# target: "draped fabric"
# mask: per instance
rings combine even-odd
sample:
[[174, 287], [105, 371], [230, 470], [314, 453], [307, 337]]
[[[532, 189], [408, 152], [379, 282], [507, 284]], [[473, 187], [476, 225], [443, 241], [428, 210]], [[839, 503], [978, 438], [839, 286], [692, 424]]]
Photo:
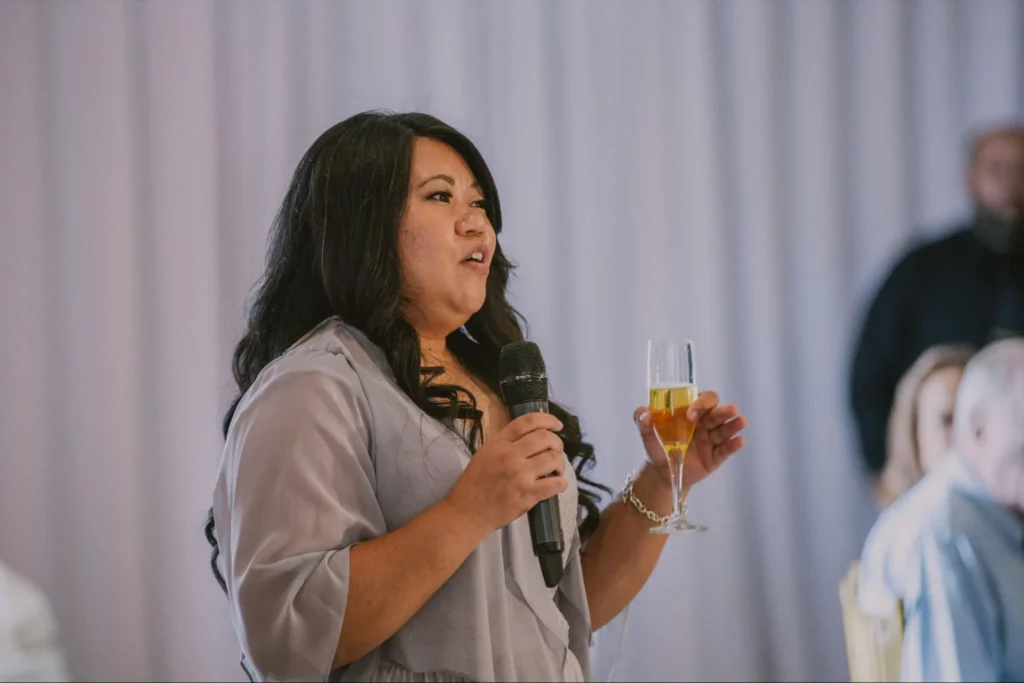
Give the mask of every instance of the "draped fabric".
[[417, 109], [441, 116], [476, 139], [496, 176], [505, 212], [504, 248], [520, 266], [511, 290], [547, 360], [556, 397], [579, 413], [599, 456], [594, 476], [615, 488], [643, 457], [630, 412], [645, 400], [645, 339], [654, 335], [694, 339], [699, 383], [740, 404], [751, 419], [748, 448], [690, 497], [691, 516], [712, 531], [671, 539], [654, 577], [632, 605], [617, 670], [621, 679], [839, 680], [847, 674], [836, 588], [875, 516], [854, 445], [845, 393], [850, 346], [867, 297], [909, 239], [938, 233], [969, 210], [961, 180], [966, 135], [980, 125], [1024, 115], [1024, 4], [1010, 0], [716, 1], [277, 2], [249, 0], [171, 2], [7, 0], [0, 2], [0, 321], [0, 557], [45, 590], [55, 609], [73, 676], [85, 680], [242, 678], [227, 608], [209, 570], [201, 527], [219, 458], [221, 415], [233, 393], [228, 364], [249, 290], [261, 270], [267, 230], [298, 157], [323, 129], [354, 112], [372, 108]]

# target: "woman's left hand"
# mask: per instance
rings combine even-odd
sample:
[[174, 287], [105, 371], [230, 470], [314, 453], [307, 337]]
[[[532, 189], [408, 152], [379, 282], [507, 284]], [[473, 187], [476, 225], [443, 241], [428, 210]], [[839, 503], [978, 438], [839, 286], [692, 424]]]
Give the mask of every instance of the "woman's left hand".
[[[739, 413], [739, 408], [735, 404], [719, 405], [718, 395], [712, 391], [703, 391], [689, 408], [687, 417], [695, 422], [695, 429], [689, 445], [684, 466], [683, 481], [686, 491], [716, 470], [732, 455], [743, 447], [745, 439], [738, 433], [747, 426], [747, 419]], [[653, 428], [649, 411], [645, 405], [634, 411], [634, 420], [639, 429], [649, 460], [667, 482], [671, 482], [667, 458], [664, 449]]]

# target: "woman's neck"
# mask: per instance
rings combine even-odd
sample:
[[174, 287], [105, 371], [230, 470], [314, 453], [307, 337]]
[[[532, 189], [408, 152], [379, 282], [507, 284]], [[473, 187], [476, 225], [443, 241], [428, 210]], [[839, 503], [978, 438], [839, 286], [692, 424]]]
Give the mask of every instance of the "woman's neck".
[[421, 357], [421, 363], [426, 366], [437, 366], [435, 365], [447, 366], [451, 359], [451, 355], [447, 347], [445, 337], [424, 336], [420, 336], [419, 340]]

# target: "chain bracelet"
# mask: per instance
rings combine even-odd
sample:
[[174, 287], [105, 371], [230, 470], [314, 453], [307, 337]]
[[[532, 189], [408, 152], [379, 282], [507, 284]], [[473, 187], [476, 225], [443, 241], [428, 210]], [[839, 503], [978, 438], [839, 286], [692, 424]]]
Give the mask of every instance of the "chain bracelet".
[[[671, 515], [660, 516], [645, 506], [634, 493], [633, 484], [638, 473], [634, 471], [628, 475], [625, 483], [625, 487], [622, 493], [623, 500], [627, 501], [635, 507], [638, 512], [639, 512], [652, 522], [660, 526], [666, 524], [669, 520]], [[681, 505], [681, 512], [685, 513], [686, 509], [686, 504]]]

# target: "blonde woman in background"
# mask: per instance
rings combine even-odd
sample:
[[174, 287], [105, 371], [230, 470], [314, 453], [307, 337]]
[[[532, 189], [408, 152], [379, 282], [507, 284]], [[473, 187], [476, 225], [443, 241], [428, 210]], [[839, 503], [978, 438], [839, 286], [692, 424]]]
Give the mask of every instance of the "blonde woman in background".
[[936, 345], [926, 350], [905, 373], [897, 386], [887, 428], [887, 447], [886, 462], [878, 483], [877, 494], [881, 506], [885, 507], [913, 486], [942, 460], [949, 449], [953, 419], [953, 409], [957, 390], [965, 365], [973, 354], [973, 348], [963, 345]]
[[[921, 354], [898, 381], [888, 417], [884, 466], [876, 483], [875, 492], [884, 517], [903, 504], [892, 505], [898, 498], [913, 499], [914, 495], [903, 496], [929, 473], [943, 470], [939, 465], [944, 462], [951, 448], [956, 396], [967, 361], [974, 355], [969, 346], [944, 344], [930, 347]], [[879, 566], [891, 567], [870, 554], [866, 554], [853, 564], [840, 588], [851, 680], [900, 680], [901, 660], [905, 636], [905, 608], [914, 611], [914, 605], [903, 605], [898, 597], [880, 583], [879, 575], [888, 576]], [[909, 548], [915, 529], [912, 525], [902, 528], [890, 524], [887, 528], [894, 534]]]

